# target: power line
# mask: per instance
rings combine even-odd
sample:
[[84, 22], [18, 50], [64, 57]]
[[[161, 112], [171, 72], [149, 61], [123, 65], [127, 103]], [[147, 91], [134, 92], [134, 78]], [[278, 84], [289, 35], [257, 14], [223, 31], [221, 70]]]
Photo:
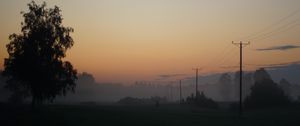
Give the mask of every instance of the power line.
[[266, 38], [270, 38], [269, 37], [282, 32], [289, 30], [300, 24], [299, 22], [298, 22], [300, 18], [297, 19], [292, 21], [287, 24], [284, 25], [276, 29], [274, 29], [274, 30], [258, 36], [251, 39], [250, 40], [250, 41], [266, 39]]
[[[275, 29], [273, 27], [277, 25], [279, 25], [290, 19], [292, 17], [293, 17], [300, 12], [300, 8], [294, 11], [293, 11], [276, 22], [275, 22], [261, 30], [252, 34], [247, 36], [240, 39], [238, 40], [243, 40], [247, 39], [252, 41], [255, 40], [260, 40], [265, 39], [276, 34], [286, 31], [292, 28], [297, 25], [299, 25], [300, 23], [298, 24], [298, 19], [291, 21], [286, 24], [281, 25], [279, 28]], [[218, 55], [209, 62], [208, 63], [204, 65], [206, 68], [207, 64], [211, 65], [215, 65], [219, 66], [231, 59], [232, 59], [232, 55], [231, 54], [233, 49], [229, 49], [228, 51], [228, 46], [221, 51], [221, 54]], [[234, 57], [236, 56], [234, 55], [233, 55]]]
[[219, 57], [224, 57], [226, 53], [227, 55], [228, 51], [229, 50], [225, 50], [227, 49], [231, 46], [229, 45], [228, 45], [224, 48], [223, 49], [219, 55], [217, 55], [204, 65], [203, 68], [207, 66], [208, 64], [211, 65], [213, 64], [214, 65], [213, 63], [217, 63], [215, 62], [221, 58]]
[[300, 60], [295, 60], [297, 61], [284, 62], [280, 63], [266, 64], [244, 64], [248, 66], [258, 67], [262, 67], [275, 66], [282, 66], [296, 64], [300, 63]]
[[218, 66], [222, 65], [227, 61], [231, 59], [235, 56], [236, 56], [235, 53], [234, 47], [233, 49], [232, 47], [228, 54], [226, 54], [223, 58], [218, 61], [216, 65]]
[[213, 66], [220, 66], [222, 62], [223, 64], [228, 58], [228, 56], [231, 56], [234, 50], [234, 48], [228, 48], [231, 46], [227, 44], [227, 45], [226, 47], [222, 49], [221, 53], [217, 55], [208, 62], [201, 68], [204, 68], [208, 66], [208, 65]]
[[300, 8], [292, 12], [286, 16], [285, 16], [276, 22], [275, 22], [270, 25], [259, 31], [249, 35], [245, 37], [240, 38], [239, 40], [252, 40], [252, 38], [255, 38], [262, 35], [263, 33], [267, 31], [272, 30], [273, 27], [281, 24], [281, 23], [294, 16], [298, 13], [300, 12]]

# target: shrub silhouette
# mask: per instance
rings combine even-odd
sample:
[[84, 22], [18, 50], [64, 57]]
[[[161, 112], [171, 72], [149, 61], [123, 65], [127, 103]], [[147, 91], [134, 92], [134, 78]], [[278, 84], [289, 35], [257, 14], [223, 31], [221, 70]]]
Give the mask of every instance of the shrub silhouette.
[[215, 101], [211, 99], [206, 97], [204, 93], [202, 91], [201, 93], [197, 92], [196, 98], [192, 93], [190, 97], [189, 95], [186, 100], [187, 104], [193, 104], [199, 107], [204, 108], [218, 108], [218, 104]]
[[246, 97], [244, 104], [246, 108], [263, 108], [274, 107], [283, 106], [289, 104], [289, 100], [282, 89], [274, 82], [273, 81], [268, 74], [264, 69], [260, 69], [255, 72], [255, 77], [254, 75], [256, 81], [254, 85], [251, 88], [251, 92], [250, 96]]

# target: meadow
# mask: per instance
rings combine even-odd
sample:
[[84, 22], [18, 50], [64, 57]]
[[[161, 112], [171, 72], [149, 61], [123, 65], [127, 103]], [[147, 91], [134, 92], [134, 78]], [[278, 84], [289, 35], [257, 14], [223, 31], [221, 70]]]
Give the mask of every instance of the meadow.
[[80, 104], [74, 105], [55, 105], [46, 105], [33, 112], [28, 106], [22, 106], [14, 107], [6, 105], [2, 105], [1, 110], [1, 121], [4, 126], [22, 126], [26, 125], [47, 126], [122, 126], [196, 126], [300, 126], [300, 110], [298, 107], [288, 108], [278, 108], [254, 110], [246, 110], [240, 118], [236, 112], [228, 110], [222, 110], [202, 109], [192, 106], [172, 104], [156, 106], [152, 105], [121, 105], [113, 104], [99, 105], [101, 104], [87, 105]]

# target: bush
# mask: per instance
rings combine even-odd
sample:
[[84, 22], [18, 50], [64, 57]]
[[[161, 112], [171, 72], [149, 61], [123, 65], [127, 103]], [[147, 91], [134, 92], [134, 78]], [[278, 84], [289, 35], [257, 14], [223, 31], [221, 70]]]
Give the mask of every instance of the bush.
[[275, 83], [270, 79], [264, 79], [259, 82], [255, 82], [255, 83], [251, 89], [251, 93], [250, 96], [246, 97], [245, 102], [244, 101], [245, 108], [263, 108], [274, 107], [285, 106], [289, 104], [290, 102], [288, 96], [286, 96], [283, 90]]
[[187, 104], [193, 104], [199, 107], [204, 108], [218, 108], [218, 104], [213, 100], [209, 98], [206, 97], [203, 92], [199, 93], [198, 91], [197, 94], [194, 98], [194, 95], [193, 94], [186, 99]]

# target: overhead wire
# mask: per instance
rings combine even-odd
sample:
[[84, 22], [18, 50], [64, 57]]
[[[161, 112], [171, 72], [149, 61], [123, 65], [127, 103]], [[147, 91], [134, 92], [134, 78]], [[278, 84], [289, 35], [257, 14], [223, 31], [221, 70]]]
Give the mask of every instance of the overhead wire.
[[300, 18], [297, 18], [297, 19], [290, 22], [289, 23], [277, 28], [277, 29], [272, 30], [274, 31], [270, 31], [266, 33], [256, 37], [250, 39], [250, 41], [255, 41], [256, 39], [256, 41], [265, 39], [277, 34], [280, 33], [284, 32], [291, 29], [300, 24], [299, 22]]
[[[300, 12], [300, 8], [296, 10], [285, 16], [276, 22], [275, 22], [270, 25], [259, 31], [244, 37], [243, 37], [238, 40], [242, 40], [255, 41], [265, 39], [270, 37], [276, 34], [289, 30], [295, 26], [299, 25], [300, 23], [298, 22], [300, 19], [300, 18], [298, 18], [295, 20], [291, 21], [286, 24], [281, 25], [281, 26], [274, 29], [276, 26], [281, 24], [286, 21], [292, 17], [296, 15]], [[231, 53], [233, 52], [233, 48], [227, 49], [232, 45], [228, 44], [221, 52], [221, 54], [216, 56], [216, 57], [211, 60], [204, 65], [203, 68], [207, 67], [209, 65], [215, 65], [219, 67], [223, 64], [229, 60], [229, 62], [232, 58], [237, 56], [236, 53]], [[247, 65], [243, 67], [248, 67]]]
[[253, 38], [255, 38], [262, 35], [262, 34], [266, 34], [263, 32], [267, 32], [268, 31], [273, 29], [271, 28], [275, 28], [273, 27], [281, 24], [285, 21], [294, 16], [300, 12], [300, 8], [292, 12], [286, 16], [285, 16], [276, 22], [275, 22], [270, 25], [269, 25], [263, 29], [259, 31], [249, 35], [245, 37], [240, 38], [239, 40], [244, 40], [246, 41], [253, 40]]

